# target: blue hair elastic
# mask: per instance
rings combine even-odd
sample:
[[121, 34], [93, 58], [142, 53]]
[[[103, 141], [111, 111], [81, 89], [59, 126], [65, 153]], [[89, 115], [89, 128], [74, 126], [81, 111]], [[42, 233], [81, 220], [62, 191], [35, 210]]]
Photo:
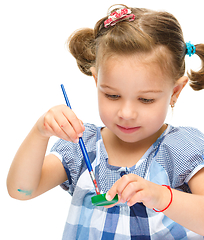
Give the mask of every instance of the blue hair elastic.
[[190, 44], [192, 43], [190, 41], [186, 43], [186, 55], [188, 55], [190, 57], [195, 54], [196, 50], [196, 48], [194, 44]]

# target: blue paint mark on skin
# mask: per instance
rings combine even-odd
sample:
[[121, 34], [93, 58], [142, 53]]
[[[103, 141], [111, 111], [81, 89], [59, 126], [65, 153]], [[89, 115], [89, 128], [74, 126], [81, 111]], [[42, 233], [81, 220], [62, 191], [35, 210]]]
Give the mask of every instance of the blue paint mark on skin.
[[30, 191], [18, 189], [18, 193], [19, 192], [26, 195], [27, 196], [28, 196], [32, 195], [32, 191]]

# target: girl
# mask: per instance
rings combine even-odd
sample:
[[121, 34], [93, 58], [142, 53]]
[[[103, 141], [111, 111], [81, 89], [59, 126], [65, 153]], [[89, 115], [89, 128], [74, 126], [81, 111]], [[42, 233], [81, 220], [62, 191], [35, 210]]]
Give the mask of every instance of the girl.
[[[202, 69], [197, 72], [192, 71], [188, 74], [191, 87], [195, 90], [200, 90], [204, 88], [204, 45], [185, 44], [181, 28], [176, 18], [167, 12], [158, 12], [145, 9], [129, 8], [123, 5], [115, 9], [106, 17], [98, 21], [94, 29], [83, 29], [76, 32], [71, 36], [68, 42], [69, 48], [82, 72], [94, 77], [97, 86], [99, 110], [100, 116], [105, 126], [101, 128], [91, 124], [84, 124], [77, 117], [72, 110], [64, 105], [56, 106], [51, 109], [39, 119], [20, 147], [13, 161], [8, 175], [7, 184], [9, 193], [13, 198], [25, 200], [34, 198], [60, 184], [67, 191], [73, 196], [64, 232], [63, 239], [116, 239], [203, 239], [204, 233], [204, 155], [204, 135], [196, 129], [187, 127], [174, 127], [164, 123], [169, 105], [173, 108], [180, 94], [188, 79], [184, 74], [185, 70], [185, 54], [192, 56], [195, 52], [202, 60]], [[107, 200], [111, 200], [117, 193], [120, 197], [117, 204], [108, 208], [102, 207], [94, 207], [91, 202], [91, 197], [95, 195], [94, 189], [79, 146], [77, 142], [82, 135], [89, 154], [99, 187], [100, 192], [107, 192]], [[53, 147], [50, 154], [44, 157], [50, 136], [56, 136], [60, 138]]]

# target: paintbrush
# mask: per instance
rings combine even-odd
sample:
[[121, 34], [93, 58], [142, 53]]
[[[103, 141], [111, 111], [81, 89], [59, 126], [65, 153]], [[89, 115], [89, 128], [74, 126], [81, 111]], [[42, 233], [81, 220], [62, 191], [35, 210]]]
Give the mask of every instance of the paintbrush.
[[[95, 188], [96, 194], [98, 195], [100, 194], [99, 190], [95, 177], [93, 170], [88, 154], [83, 140], [81, 136], [79, 139], [79, 144], [84, 157], [85, 162], [87, 166], [90, 176]], [[61, 84], [61, 88], [67, 105], [70, 109], [72, 109], [68, 98], [63, 84]]]

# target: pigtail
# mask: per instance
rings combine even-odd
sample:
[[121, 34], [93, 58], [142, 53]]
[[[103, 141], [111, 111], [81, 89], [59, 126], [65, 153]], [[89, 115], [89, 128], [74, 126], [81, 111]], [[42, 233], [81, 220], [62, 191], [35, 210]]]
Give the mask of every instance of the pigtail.
[[95, 65], [96, 53], [96, 46], [95, 42], [94, 31], [93, 29], [85, 28], [86, 29], [81, 29], [73, 33], [69, 38], [67, 42], [67, 45], [70, 52], [73, 55], [77, 62], [77, 64], [80, 70], [85, 74], [89, 76], [93, 76], [90, 70], [91, 67]]
[[201, 69], [198, 71], [197, 72], [192, 70], [188, 74], [188, 76], [190, 80], [190, 85], [193, 89], [197, 91], [200, 90], [204, 89], [204, 44], [197, 44], [196, 46], [195, 44], [196, 50], [196, 54], [200, 57], [202, 65], [201, 64]]

